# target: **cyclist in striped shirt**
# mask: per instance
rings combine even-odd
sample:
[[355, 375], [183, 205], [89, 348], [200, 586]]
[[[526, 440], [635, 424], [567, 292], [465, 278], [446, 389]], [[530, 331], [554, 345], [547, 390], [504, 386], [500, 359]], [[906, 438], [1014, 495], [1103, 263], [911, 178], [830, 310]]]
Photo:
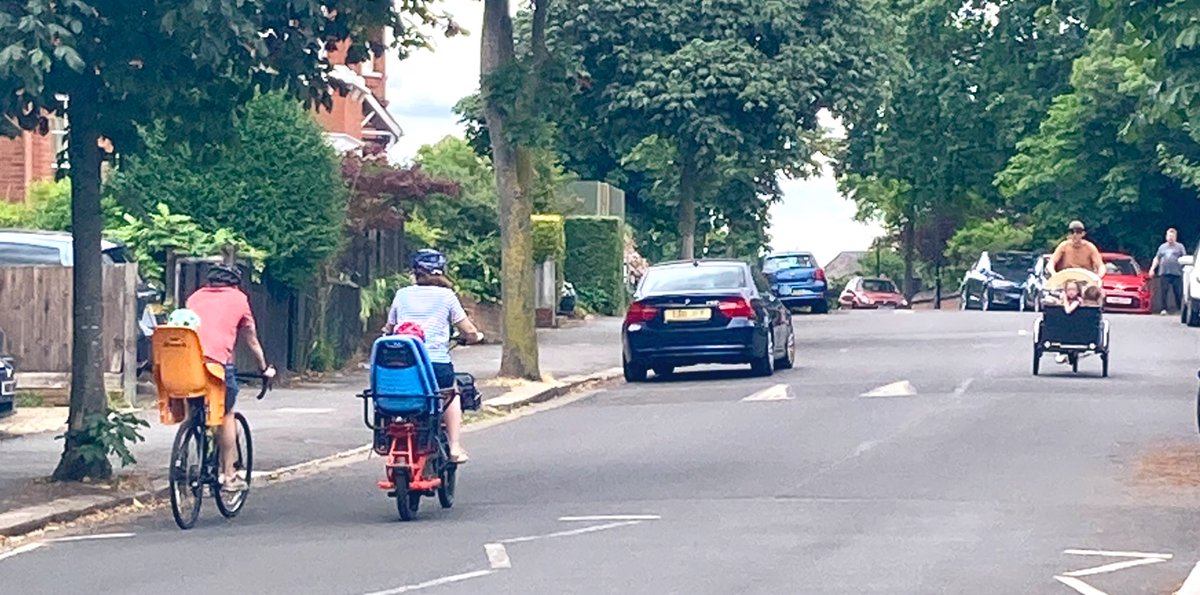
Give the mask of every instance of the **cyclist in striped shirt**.
[[[470, 344], [483, 341], [483, 335], [468, 317], [444, 272], [448, 260], [437, 250], [424, 249], [417, 252], [412, 258], [412, 267], [416, 284], [398, 290], [389, 311], [388, 322], [383, 331], [390, 333], [399, 324], [409, 322], [420, 326], [424, 333], [425, 346], [433, 366], [439, 388], [446, 389], [455, 387], [454, 369], [450, 354], [451, 326], [456, 327]], [[457, 397], [446, 408], [443, 417], [447, 430], [451, 462], [464, 463], [470, 458], [460, 442], [462, 416], [461, 404]]]

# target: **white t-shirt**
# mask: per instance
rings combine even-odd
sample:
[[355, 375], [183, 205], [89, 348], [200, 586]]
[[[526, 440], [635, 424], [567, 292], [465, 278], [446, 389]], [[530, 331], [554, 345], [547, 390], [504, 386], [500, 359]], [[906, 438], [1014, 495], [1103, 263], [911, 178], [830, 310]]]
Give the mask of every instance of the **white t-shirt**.
[[389, 311], [388, 323], [394, 326], [401, 323], [410, 322], [420, 325], [423, 329], [425, 337], [425, 346], [432, 362], [451, 363], [449, 345], [451, 334], [451, 326], [468, 318], [456, 294], [450, 289], [437, 286], [420, 286], [414, 285], [398, 289]]

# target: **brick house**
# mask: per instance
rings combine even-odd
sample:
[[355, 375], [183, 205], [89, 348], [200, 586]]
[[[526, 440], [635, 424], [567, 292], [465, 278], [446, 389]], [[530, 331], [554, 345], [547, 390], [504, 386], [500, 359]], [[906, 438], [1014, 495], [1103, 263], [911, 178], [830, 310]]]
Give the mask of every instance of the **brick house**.
[[[372, 143], [386, 149], [404, 133], [399, 125], [386, 109], [386, 58], [382, 56], [357, 65], [345, 65], [345, 45], [330, 54], [331, 61], [336, 65], [332, 76], [349, 87], [348, 95], [334, 94], [332, 110], [319, 109], [315, 114], [317, 121], [326, 129], [329, 142], [340, 152], [358, 151]], [[0, 137], [0, 200], [11, 202], [24, 202], [29, 185], [35, 181], [54, 178], [57, 167], [57, 155], [65, 146], [65, 121], [52, 116], [50, 133], [43, 135], [27, 131], [17, 138]]]

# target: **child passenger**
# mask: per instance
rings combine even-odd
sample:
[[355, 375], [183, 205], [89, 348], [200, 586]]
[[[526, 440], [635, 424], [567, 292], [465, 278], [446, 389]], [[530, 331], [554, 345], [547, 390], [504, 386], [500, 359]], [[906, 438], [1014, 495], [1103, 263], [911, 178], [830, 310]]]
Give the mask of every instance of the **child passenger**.
[[1083, 293], [1082, 306], [1099, 307], [1102, 305], [1103, 293], [1098, 286], [1091, 285], [1086, 288]]
[[1065, 313], [1070, 314], [1074, 312], [1083, 302], [1083, 297], [1084, 287], [1081, 281], [1073, 280], [1067, 282], [1064, 288], [1064, 294], [1062, 299], [1062, 303]]

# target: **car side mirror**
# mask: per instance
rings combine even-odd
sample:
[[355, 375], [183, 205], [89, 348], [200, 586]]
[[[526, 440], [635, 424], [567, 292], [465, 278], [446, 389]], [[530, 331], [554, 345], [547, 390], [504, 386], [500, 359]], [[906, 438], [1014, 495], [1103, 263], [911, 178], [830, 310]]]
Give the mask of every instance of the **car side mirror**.
[[1178, 258], [1180, 265], [1185, 266], [1192, 266], [1195, 264], [1195, 260], [1194, 256], [1190, 255], [1185, 255]]

